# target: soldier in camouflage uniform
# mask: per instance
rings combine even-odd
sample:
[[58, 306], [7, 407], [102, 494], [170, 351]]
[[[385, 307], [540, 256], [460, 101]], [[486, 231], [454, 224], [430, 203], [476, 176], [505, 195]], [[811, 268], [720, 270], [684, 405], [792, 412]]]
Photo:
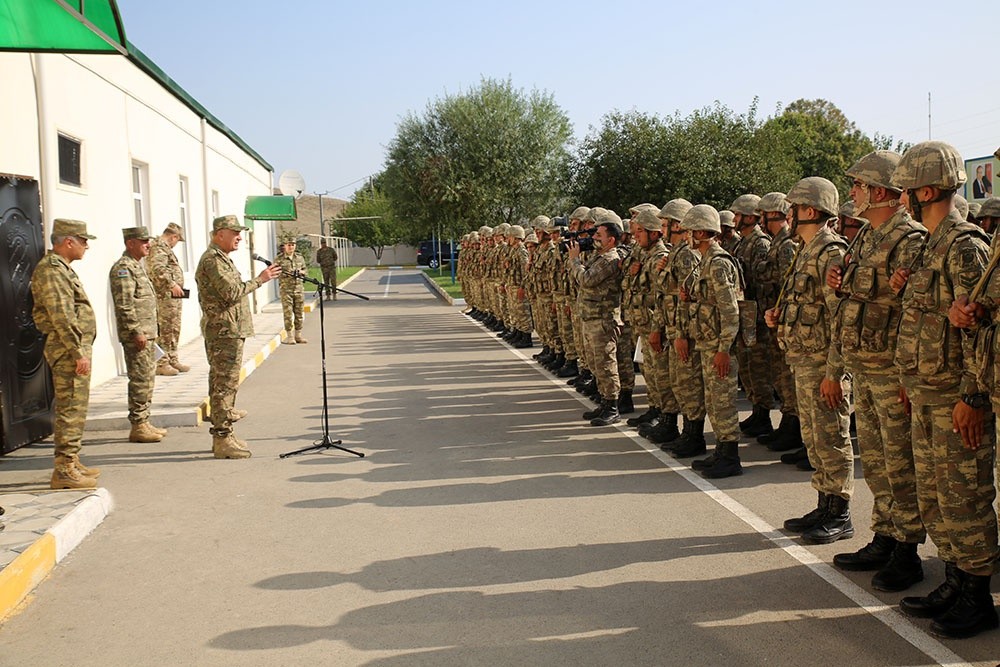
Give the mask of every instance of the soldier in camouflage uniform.
[[996, 197], [991, 197], [983, 202], [975, 217], [976, 221], [981, 227], [991, 238], [991, 253], [998, 242], [996, 233], [998, 222], [1000, 222], [1000, 198]]
[[92, 347], [97, 331], [95, 314], [78, 276], [70, 266], [72, 262], [83, 258], [89, 242], [97, 237], [88, 234], [86, 223], [74, 220], [55, 219], [51, 236], [52, 248], [35, 267], [31, 282], [33, 304], [32, 317], [38, 331], [46, 336], [43, 351], [45, 359], [51, 369], [54, 394], [54, 470], [49, 483], [53, 489], [72, 489], [95, 488], [99, 469], [86, 467], [79, 459], [85, 422], [89, 405]]
[[830, 266], [843, 264], [846, 244], [827, 223], [839, 213], [839, 197], [836, 187], [825, 178], [809, 177], [797, 182], [787, 195], [793, 219], [793, 230], [801, 239], [803, 244], [784, 289], [783, 302], [766, 313], [768, 325], [777, 328], [780, 341], [794, 376], [803, 437], [814, 472], [811, 481], [819, 499], [816, 509], [804, 515], [784, 522], [786, 530], [801, 533], [807, 543], [824, 544], [854, 536], [849, 506], [853, 488], [853, 452], [849, 435], [848, 397], [850, 388], [839, 351], [831, 342], [831, 327], [839, 302], [836, 292], [827, 285], [826, 276]]
[[561, 258], [558, 244], [561, 234], [561, 227], [557, 226], [556, 221], [545, 216], [537, 216], [536, 222], [546, 221], [544, 229], [536, 231], [536, 235], [540, 231], [545, 233], [539, 239], [540, 243], [537, 252], [538, 311], [535, 315], [535, 325], [544, 329], [550, 342], [551, 359], [542, 362], [547, 369], [556, 374], [567, 364], [566, 346], [560, 334], [556, 302], [556, 288], [562, 268]]
[[705, 362], [702, 366], [706, 405], [716, 438], [716, 448], [712, 455], [699, 461], [698, 468], [706, 478], [723, 478], [742, 474], [738, 445], [739, 436], [738, 415], [735, 405], [737, 388], [736, 368], [731, 359], [731, 351], [740, 329], [739, 302], [743, 296], [737, 261], [716, 242], [721, 230], [719, 212], [707, 204], [693, 206], [685, 215], [680, 225], [690, 233], [690, 244], [698, 250], [701, 258], [689, 297], [689, 335]]
[[213, 442], [213, 455], [217, 458], [247, 458], [252, 455], [245, 442], [235, 437], [232, 424], [241, 414], [235, 412], [235, 400], [240, 378], [244, 340], [253, 335], [253, 325], [247, 296], [266, 282], [280, 275], [281, 269], [277, 262], [267, 267], [254, 279], [244, 282], [240, 273], [229, 255], [239, 247], [241, 232], [249, 229], [240, 224], [235, 214], [214, 218], [212, 241], [200, 259], [195, 275], [199, 293], [199, 300], [203, 313], [201, 323], [209, 366], [209, 392]]
[[742, 237], [736, 231], [735, 214], [730, 210], [719, 211], [720, 217], [720, 224], [723, 231], [722, 235], [719, 240], [720, 245], [731, 255], [735, 256], [736, 249]]
[[109, 284], [116, 316], [117, 334], [123, 349], [128, 378], [128, 419], [132, 425], [128, 441], [142, 443], [159, 442], [167, 431], [151, 426], [149, 420], [156, 370], [155, 352], [157, 335], [157, 296], [141, 261], [149, 254], [151, 235], [146, 227], [136, 227], [122, 230], [126, 248], [121, 258], [112, 265], [109, 274]]
[[303, 256], [296, 251], [296, 242], [293, 234], [285, 233], [279, 240], [281, 251], [274, 263], [280, 267], [281, 271], [278, 284], [282, 307], [284, 328], [287, 334], [283, 342], [288, 345], [303, 344], [309, 342], [302, 336], [304, 301], [304, 288], [301, 276], [305, 276], [307, 269]]
[[845, 173], [852, 178], [852, 216], [864, 215], [868, 222], [858, 233], [846, 257], [846, 266], [831, 266], [826, 281], [843, 298], [834, 325], [834, 343], [840, 347], [846, 370], [852, 374], [858, 444], [864, 477], [874, 497], [872, 516], [873, 540], [859, 551], [835, 555], [833, 563], [841, 569], [855, 571], [878, 570], [871, 581], [875, 589], [891, 592], [903, 591], [924, 578], [917, 547], [926, 537], [918, 507], [909, 417], [898, 397], [900, 376], [892, 364], [901, 312], [901, 297], [888, 283], [895, 270], [908, 268], [921, 251], [928, 231], [910, 217], [900, 202], [901, 193], [891, 185], [891, 177], [902, 156], [892, 151], [876, 151], [864, 156]]
[[[567, 252], [566, 260], [570, 262], [568, 272], [569, 278], [573, 286], [574, 299], [572, 312], [574, 333], [577, 338], [576, 342], [577, 348], [580, 353], [579, 359], [582, 364], [582, 372], [574, 384], [576, 391], [599, 402], [601, 397], [593, 365], [596, 363], [586, 342], [584, 332], [584, 326], [581, 315], [582, 311], [581, 296], [578, 282], [572, 270], [573, 265]], [[579, 222], [578, 240], [584, 238], [592, 238], [595, 233], [595, 214], [605, 210], [599, 207], [587, 208], [588, 214]], [[581, 251], [580, 260], [585, 267], [594, 258], [595, 250]]]
[[866, 221], [864, 218], [856, 217], [860, 214], [855, 213], [854, 203], [848, 202], [841, 206], [838, 217], [837, 227], [837, 231], [849, 244], [853, 242]]
[[563, 233], [568, 230], [568, 219], [564, 217], [553, 219], [550, 235], [551, 253], [551, 283], [553, 287], [553, 310], [557, 335], [565, 356], [564, 363], [556, 374], [561, 378], [574, 378], [579, 374], [580, 368], [578, 361], [579, 355], [573, 332], [572, 302], [576, 300], [570, 297], [570, 282], [568, 272], [568, 258], [566, 253], [561, 250], [562, 238]]
[[327, 299], [337, 300], [337, 269], [338, 255], [335, 249], [327, 245], [326, 238], [320, 238], [320, 247], [317, 251], [316, 256], [316, 261], [320, 266], [323, 277], [323, 283], [330, 286], [333, 289], [328, 290]]
[[532, 335], [533, 325], [529, 299], [525, 288], [529, 255], [524, 245], [525, 229], [519, 225], [512, 225], [508, 231], [508, 265], [505, 278], [510, 315], [509, 327], [513, 333], [506, 339], [516, 348], [528, 348], [533, 347]]
[[158, 328], [159, 332], [158, 343], [164, 354], [157, 363], [156, 375], [173, 376], [190, 370], [189, 366], [180, 362], [177, 353], [182, 320], [182, 300], [185, 296], [183, 271], [173, 249], [178, 242], [184, 242], [183, 229], [175, 223], [169, 223], [161, 236], [153, 240], [150, 245], [149, 253], [145, 260], [146, 271], [156, 291]]
[[[997, 518], [993, 505], [995, 497], [993, 474], [995, 444], [992, 420], [987, 420], [990, 400], [976, 373], [975, 340], [949, 323], [949, 309], [956, 312], [988, 299], [977, 287], [987, 267], [989, 240], [979, 227], [966, 221], [955, 207], [955, 192], [966, 180], [962, 157], [950, 144], [930, 141], [914, 145], [903, 156], [892, 177], [892, 187], [903, 191], [903, 202], [915, 220], [923, 224], [930, 234], [926, 247], [910, 269], [897, 269], [890, 284], [896, 289], [905, 284], [895, 359], [911, 409], [911, 431], [919, 509], [924, 525], [946, 566], [944, 583], [927, 596], [902, 598], [900, 608], [909, 615], [935, 618], [930, 631], [947, 637], [968, 637], [999, 626], [990, 591], [990, 582], [998, 556]], [[979, 350], [995, 349], [988, 343]]]

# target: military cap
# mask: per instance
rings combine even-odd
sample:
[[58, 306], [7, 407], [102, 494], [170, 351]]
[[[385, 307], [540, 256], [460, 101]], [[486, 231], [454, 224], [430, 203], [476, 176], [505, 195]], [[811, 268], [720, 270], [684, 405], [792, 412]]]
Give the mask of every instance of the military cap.
[[590, 208], [583, 206], [579, 206], [569, 216], [570, 220], [575, 219], [582, 221], [586, 221], [590, 213]]
[[981, 204], [977, 202], [968, 202], [969, 210], [969, 215], [974, 219], [978, 219], [980, 208], [981, 210]]
[[634, 216], [633, 221], [646, 231], [661, 231], [662, 227], [662, 220], [657, 216], [658, 209], [654, 208], [640, 210]]
[[735, 228], [735, 215], [732, 211], [724, 210], [719, 212], [720, 218], [720, 223], [721, 227]]
[[853, 202], [847, 202], [840, 206], [839, 216], [861, 221], [865, 221], [865, 219], [855, 215], [855, 208]]
[[547, 230], [550, 225], [551, 221], [549, 217], [544, 215], [538, 215], [531, 221], [530, 226], [535, 229], [539, 229]]
[[771, 192], [761, 197], [757, 205], [757, 210], [764, 213], [771, 212], [778, 212], [784, 214], [788, 212], [789, 208], [785, 194], [780, 192]]
[[895, 189], [906, 190], [929, 186], [950, 190], [956, 189], [968, 180], [961, 155], [954, 147], [944, 142], [934, 141], [917, 143], [904, 153], [892, 176], [892, 184]]
[[691, 208], [685, 215], [681, 222], [681, 228], [686, 230], [693, 231], [699, 230], [710, 231], [717, 233], [721, 233], [720, 215], [718, 211], [712, 206], [705, 204], [699, 204]]
[[830, 216], [837, 216], [840, 210], [839, 201], [839, 194], [834, 184], [827, 179], [820, 177], [808, 177], [802, 179], [795, 184], [786, 196], [788, 203], [792, 205], [807, 205], [826, 213]]
[[659, 211], [659, 207], [656, 206], [650, 203], [643, 203], [632, 207], [628, 209], [630, 214], [633, 218], [642, 210], [646, 210], [647, 209], [651, 210], [655, 213]]
[[539, 242], [538, 238], [534, 232], [532, 232], [526, 236], [524, 240], [526, 244], [538, 244]]
[[525, 230], [523, 226], [519, 225], [511, 225], [508, 231], [508, 236], [519, 239], [525, 239]]
[[185, 241], [183, 230], [178, 224], [171, 222], [165, 227], [164, 233], [167, 234], [167, 233], [177, 235], [180, 241], [183, 242]]
[[963, 219], [967, 219], [969, 211], [969, 204], [967, 200], [961, 195], [956, 195], [954, 198], [954, 203], [956, 208]]
[[855, 164], [846, 171], [846, 175], [870, 186], [882, 187], [893, 190], [897, 189], [891, 184], [892, 176], [900, 161], [902, 156], [894, 151], [878, 150], [867, 154], [859, 159]]
[[735, 214], [741, 214], [751, 216], [757, 215], [757, 210], [760, 197], [754, 194], [743, 194], [736, 198], [732, 203], [728, 209]]
[[283, 232], [279, 235], [278, 240], [279, 244], [282, 245], [289, 243], [296, 243], [295, 233], [291, 232]]
[[86, 223], [81, 221], [69, 219], [60, 219], [53, 220], [53, 236], [69, 236], [77, 237], [94, 240], [98, 237], [88, 234]]
[[689, 210], [692, 208], [692, 204], [684, 198], [677, 198], [667, 202], [659, 211], [658, 218], [681, 221]]
[[242, 225], [236, 215], [226, 215], [224, 216], [216, 217], [213, 221], [213, 232], [225, 229], [236, 231], [244, 231], [250, 228]]
[[141, 226], [140, 227], [122, 228], [123, 237], [125, 241], [134, 239], [137, 240], [150, 240], [152, 237], [147, 227]]
[[993, 217], [1000, 218], [1000, 198], [996, 197], [991, 197], [982, 202], [980, 209], [976, 215], [976, 219], [981, 219], [987, 217]]

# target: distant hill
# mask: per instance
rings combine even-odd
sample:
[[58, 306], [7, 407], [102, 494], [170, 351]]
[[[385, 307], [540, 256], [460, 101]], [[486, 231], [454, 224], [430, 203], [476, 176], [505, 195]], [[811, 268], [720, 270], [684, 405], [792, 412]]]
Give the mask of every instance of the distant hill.
[[[319, 196], [303, 194], [296, 200], [297, 220], [278, 223], [278, 228], [284, 231], [291, 231], [297, 235], [316, 235], [320, 234], [319, 209]], [[323, 196], [323, 217], [328, 221], [340, 213], [349, 204], [346, 200]], [[314, 246], [318, 246], [318, 241], [312, 236]]]

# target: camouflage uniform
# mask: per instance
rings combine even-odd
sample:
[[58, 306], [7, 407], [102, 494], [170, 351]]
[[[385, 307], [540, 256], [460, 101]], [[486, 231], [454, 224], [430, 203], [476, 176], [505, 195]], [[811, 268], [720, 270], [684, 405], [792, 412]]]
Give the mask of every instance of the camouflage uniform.
[[680, 300], [680, 289], [687, 284], [688, 289], [694, 284], [692, 279], [702, 259], [699, 253], [691, 248], [686, 242], [671, 247], [657, 285], [661, 295], [661, 310], [665, 323], [666, 339], [665, 346], [670, 351], [668, 364], [670, 381], [679, 409], [689, 421], [703, 421], [706, 416], [705, 393], [703, 378], [701, 353], [695, 346], [689, 345], [688, 361], [682, 361], [674, 345], [675, 340], [689, 337], [689, 314], [687, 305]]
[[[338, 255], [336, 251], [333, 247], [321, 245], [316, 254], [316, 260], [321, 268], [324, 284], [337, 288], [337, 269]], [[330, 295], [334, 301], [337, 299], [337, 293], [335, 288]]]
[[[110, 269], [109, 280], [116, 318], [117, 334], [123, 348], [128, 377], [128, 419], [133, 424], [140, 424], [149, 420], [156, 370], [155, 351], [157, 335], [157, 299], [153, 285], [141, 262], [133, 257], [126, 251]], [[126, 240], [150, 238], [144, 227], [125, 231]], [[146, 342], [140, 350], [135, 339], [139, 336], [145, 337]]]
[[572, 276], [579, 286], [579, 297], [578, 302], [584, 340], [588, 354], [593, 363], [591, 370], [597, 380], [600, 396], [607, 401], [617, 401], [621, 387], [621, 382], [618, 371], [617, 347], [622, 325], [620, 313], [620, 278], [619, 255], [617, 249], [612, 247], [592, 258], [585, 267], [579, 257], [571, 265]]
[[[284, 328], [290, 337], [294, 335], [296, 339], [300, 337], [299, 332], [303, 329], [304, 288], [302, 280], [296, 277], [296, 274], [305, 275], [307, 270], [305, 261], [301, 253], [295, 252], [289, 255], [282, 252], [274, 261], [282, 270], [278, 283], [282, 307]], [[294, 239], [289, 242], [294, 243]]]
[[[182, 300], [172, 296], [172, 286], [184, 287], [184, 275], [174, 250], [164, 238], [160, 237], [152, 240], [145, 262], [146, 271], [155, 289], [157, 302], [156, 307], [158, 331], [158, 342], [164, 354], [158, 362], [160, 369], [170, 365], [178, 370], [188, 367], [180, 363], [177, 351], [182, 321]], [[183, 231], [176, 223], [170, 223], [167, 228], [167, 232], [180, 235], [180, 241], [184, 242]]]
[[558, 247], [553, 244], [554, 249], [551, 267], [551, 277], [553, 288], [553, 302], [555, 311], [558, 334], [567, 363], [577, 361], [580, 355], [576, 343], [572, 313], [572, 309], [575, 299], [571, 295], [571, 283], [568, 272], [569, 266], [568, 256], [560, 251]]
[[[772, 361], [769, 354], [769, 345], [770, 334], [763, 320], [763, 309], [757, 307], [754, 327], [756, 342], [749, 346], [744, 336], [738, 336], [736, 340], [740, 379], [750, 402], [756, 411], [763, 413], [769, 412], [773, 406]], [[771, 240], [758, 226], [754, 226], [751, 232], [742, 238], [737, 246], [735, 256], [740, 264], [746, 284], [746, 293], [748, 298], [759, 302], [763, 277], [762, 273], [771, 245]]]
[[[616, 350], [616, 356], [622, 396], [627, 392], [629, 405], [631, 405], [631, 397], [635, 384], [635, 361], [636, 335], [632, 327], [632, 323], [627, 316], [625, 308], [620, 306], [622, 325]], [[617, 246], [619, 258], [619, 272], [620, 280], [619, 289], [622, 299], [626, 298], [623, 289], [625, 281], [621, 279], [622, 267], [641, 251], [634, 241], [627, 245]]]
[[[788, 228], [783, 228], [773, 239], [758, 276], [758, 307], [762, 313], [774, 307], [784, 278], [791, 268], [798, 248], [798, 244]], [[777, 337], [770, 332], [764, 340], [769, 349], [769, 357], [771, 361], [774, 387], [781, 401], [781, 414], [798, 416], [797, 400], [793, 376], [783, 351], [779, 347]]]

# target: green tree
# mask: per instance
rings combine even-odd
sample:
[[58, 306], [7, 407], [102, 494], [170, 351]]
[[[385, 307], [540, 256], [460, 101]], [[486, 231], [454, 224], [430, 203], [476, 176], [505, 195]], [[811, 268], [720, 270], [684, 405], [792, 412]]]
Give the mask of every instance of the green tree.
[[389, 144], [384, 180], [385, 192], [394, 207], [420, 235], [429, 238], [433, 230], [441, 230], [446, 235], [457, 235], [483, 224], [509, 222], [557, 209], [564, 195], [569, 173], [571, 127], [568, 118], [548, 93], [516, 90], [510, 80], [483, 79], [477, 88], [461, 95], [449, 95], [431, 102], [421, 116], [411, 112], [398, 125], [396, 135]]
[[[338, 233], [358, 245], [370, 248], [380, 265], [385, 247], [399, 243], [403, 237], [402, 227], [394, 213], [391, 203], [383, 190], [373, 183], [360, 188], [353, 194], [350, 202], [338, 217], [331, 221], [331, 235]], [[362, 218], [353, 220], [349, 218]]]

